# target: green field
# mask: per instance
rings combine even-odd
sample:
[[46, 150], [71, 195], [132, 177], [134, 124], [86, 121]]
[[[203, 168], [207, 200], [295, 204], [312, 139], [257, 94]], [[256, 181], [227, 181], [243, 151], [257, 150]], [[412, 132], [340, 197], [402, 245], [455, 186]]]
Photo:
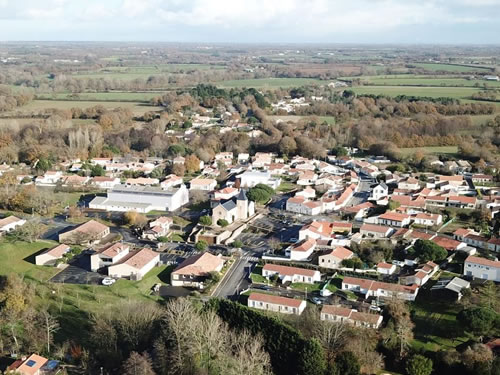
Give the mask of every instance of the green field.
[[385, 75], [383, 76], [370, 76], [360, 77], [361, 81], [369, 83], [370, 85], [387, 86], [425, 86], [446, 87], [448, 86], [453, 87], [457, 86], [470, 87], [483, 87], [485, 84], [489, 87], [495, 88], [500, 86], [500, 82], [496, 81], [487, 81], [479, 79], [469, 80], [464, 78], [454, 77], [418, 76], [420, 75]]
[[456, 99], [465, 99], [478, 92], [479, 89], [467, 87], [422, 87], [400, 86], [360, 86], [351, 88], [357, 94], [381, 95], [392, 96], [396, 96], [400, 95], [430, 97], [436, 98], [441, 97], [448, 97]]
[[426, 147], [404, 148], [400, 148], [399, 151], [405, 156], [411, 155], [413, 154], [418, 150], [422, 150], [424, 153], [429, 154], [436, 154], [434, 155], [443, 154], [455, 154], [459, 151], [457, 146], [436, 146], [434, 147]]
[[101, 310], [103, 306], [120, 304], [125, 300], [150, 301], [157, 301], [159, 297], [151, 295], [151, 287], [157, 283], [168, 283], [172, 267], [163, 266], [155, 268], [147, 274], [143, 280], [136, 282], [122, 279], [117, 281], [112, 287], [93, 285], [59, 284], [48, 282], [52, 277], [61, 270], [53, 267], [39, 266], [34, 265], [34, 255], [43, 250], [57, 245], [52, 241], [39, 241], [34, 243], [18, 242], [10, 242], [3, 238], [0, 242], [0, 275], [6, 275], [10, 273], [16, 273], [24, 277], [24, 280], [33, 284], [36, 294], [36, 303], [49, 305], [53, 311], [57, 312], [57, 317], [61, 326], [61, 330], [58, 335], [62, 339], [79, 335], [86, 338], [89, 328], [89, 316]]
[[99, 101], [132, 102], [137, 102], [150, 103], [151, 99], [158, 96], [162, 96], [163, 92], [150, 92], [146, 93], [142, 92], [98, 92], [96, 93], [69, 93], [47, 94], [41, 94], [37, 95], [37, 99], [54, 100], [52, 99], [60, 100], [83, 101]]
[[243, 87], [250, 88], [283, 88], [298, 87], [306, 85], [310, 85], [315, 84], [320, 85], [325, 84], [325, 82], [317, 79], [309, 78], [267, 78], [263, 79], [253, 79], [231, 80], [218, 82], [217, 86], [221, 87], [230, 88], [239, 88]]
[[437, 71], [460, 72], [465, 72], [465, 73], [469, 72], [486, 71], [492, 70], [483, 66], [471, 67], [473, 66], [454, 65], [450, 64], [430, 63], [416, 63], [411, 65], [413, 65], [432, 71]]
[[125, 108], [130, 108], [135, 113], [143, 113], [147, 111], [159, 111], [159, 107], [150, 106], [135, 102], [121, 102], [117, 101], [113, 102], [109, 101], [76, 101], [54, 100], [34, 100], [25, 106], [20, 107], [10, 113], [24, 113], [36, 111], [41, 111], [52, 108], [64, 110], [74, 108], [87, 108], [99, 105], [111, 109], [120, 107]]

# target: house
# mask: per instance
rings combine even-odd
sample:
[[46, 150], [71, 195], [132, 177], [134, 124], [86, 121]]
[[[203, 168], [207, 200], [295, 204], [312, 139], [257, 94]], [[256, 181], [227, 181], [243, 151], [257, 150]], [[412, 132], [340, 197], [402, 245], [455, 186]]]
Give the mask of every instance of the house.
[[35, 265], [43, 265], [47, 266], [51, 265], [55, 265], [58, 260], [62, 258], [64, 254], [68, 253], [72, 249], [68, 245], [62, 244], [54, 247], [40, 254], [35, 256]]
[[236, 176], [236, 177], [240, 182], [240, 187], [245, 188], [250, 188], [255, 186], [258, 184], [263, 184], [268, 186], [274, 189], [278, 188], [281, 183], [281, 179], [272, 177], [271, 173], [268, 171], [245, 171], [245, 172]]
[[258, 293], [251, 293], [248, 299], [248, 306], [257, 309], [264, 310], [289, 314], [301, 315], [306, 307], [306, 301], [302, 300], [266, 294]]
[[26, 223], [26, 220], [18, 218], [19, 217], [13, 216], [8, 216], [0, 220], [0, 236], [3, 234], [10, 232], [23, 225]]
[[268, 263], [263, 266], [262, 271], [262, 275], [268, 279], [274, 275], [278, 275], [278, 276], [282, 283], [290, 282], [291, 283], [307, 283], [312, 284], [321, 281], [321, 275], [319, 271], [315, 270], [293, 267], [279, 265], [273, 264]]
[[133, 185], [148, 186], [157, 185], [160, 183], [159, 179], [155, 178], [151, 178], [140, 177], [136, 178], [130, 178], [126, 179], [125, 184], [135, 186]]
[[396, 212], [386, 212], [378, 217], [377, 222], [381, 225], [400, 227], [404, 227], [409, 225], [411, 220], [411, 219], [410, 215]]
[[145, 248], [140, 249], [140, 250], [130, 253], [117, 263], [108, 267], [108, 275], [117, 278], [127, 278], [133, 280], [140, 280], [153, 268], [160, 263], [160, 255], [152, 250]]
[[481, 279], [490, 280], [496, 282], [500, 282], [500, 261], [496, 260], [491, 260], [484, 258], [474, 256], [470, 256], [465, 259], [463, 275], [467, 276]]
[[185, 158], [182, 156], [178, 156], [173, 159], [172, 158], [172, 162], [175, 166], [176, 164], [180, 165], [184, 165], [185, 163]]
[[142, 238], [145, 239], [154, 240], [158, 238], [158, 237], [167, 236], [170, 229], [170, 227], [173, 223], [173, 219], [169, 217], [161, 216], [149, 222], [149, 228], [144, 230], [142, 234]]
[[396, 265], [383, 262], [379, 262], [376, 267], [377, 273], [384, 275], [392, 275], [396, 270]]
[[271, 164], [273, 158], [273, 154], [269, 153], [257, 152], [253, 158], [252, 162], [252, 166], [256, 168], [261, 168]]
[[288, 247], [285, 252], [286, 256], [292, 260], [301, 261], [305, 261], [309, 259], [313, 252], [316, 247], [316, 239], [310, 238], [298, 242]]
[[66, 186], [83, 186], [87, 184], [90, 180], [90, 177], [85, 176], [73, 175], [69, 175], [71, 176], [63, 177], [64, 179], [63, 185]]
[[335, 249], [331, 250], [324, 254], [318, 257], [318, 266], [325, 268], [333, 269], [341, 267], [342, 260], [350, 259], [354, 256], [353, 252], [343, 247], [336, 247]]
[[415, 224], [420, 225], [426, 226], [431, 226], [440, 225], [442, 222], [442, 215], [438, 214], [421, 213], [417, 213], [413, 218]]
[[398, 189], [405, 190], [409, 190], [413, 191], [414, 190], [418, 190], [420, 187], [419, 181], [415, 178], [411, 177], [409, 177], [403, 180], [398, 183]]
[[308, 170], [304, 170], [299, 173], [296, 183], [298, 185], [306, 186], [307, 185], [313, 185], [317, 179], [319, 177], [312, 171]]
[[376, 314], [359, 312], [356, 310], [344, 307], [338, 306], [328, 305], [324, 305], [321, 310], [320, 319], [324, 321], [339, 323], [345, 323], [353, 325], [359, 327], [363, 327], [377, 329], [379, 328], [383, 320], [382, 315]]
[[397, 284], [386, 283], [373, 280], [350, 277], [346, 276], [342, 282], [342, 290], [348, 290], [365, 295], [365, 298], [371, 297], [390, 298], [396, 298], [409, 301], [414, 301], [418, 293], [419, 288], [416, 284], [408, 286]]
[[64, 174], [60, 171], [47, 171], [43, 176], [39, 176], [35, 179], [35, 183], [38, 185], [47, 186], [51, 186], [56, 185], [58, 181], [62, 179], [63, 175]]
[[98, 188], [103, 189], [111, 189], [115, 186], [120, 184], [120, 180], [121, 179], [117, 178], [102, 176], [96, 176], [91, 179], [90, 183]]
[[298, 237], [300, 241], [308, 238], [312, 238], [316, 240], [330, 240], [335, 237], [333, 234], [333, 223], [325, 221], [314, 221], [302, 227], [299, 231], [299, 237]]
[[117, 263], [130, 253], [130, 245], [123, 243], [113, 243], [115, 244], [108, 245], [96, 250], [93, 254], [90, 255], [90, 267], [93, 272], [95, 272], [104, 267], [107, 267]]
[[64, 243], [83, 245], [90, 245], [98, 243], [104, 238], [110, 234], [110, 228], [107, 226], [94, 220], [90, 220], [68, 231], [59, 234], [58, 238], [59, 242]]
[[375, 239], [386, 238], [390, 237], [390, 235], [395, 231], [392, 227], [370, 224], [363, 224], [360, 229], [360, 234], [366, 237]]
[[457, 277], [452, 278], [454, 279], [448, 280], [438, 280], [430, 289], [433, 294], [437, 292], [440, 294], [440, 298], [446, 296], [451, 296], [450, 300], [456, 301], [460, 301], [463, 296], [463, 289], [470, 289], [470, 282]]
[[449, 196], [447, 202], [447, 206], [450, 207], [454, 207], [464, 209], [475, 209], [477, 204], [477, 198], [475, 197], [461, 196]]
[[179, 186], [183, 184], [183, 178], [175, 175], [176, 174], [171, 174], [167, 176], [166, 176], [165, 180], [161, 181], [159, 186], [163, 189], [168, 189]]
[[239, 153], [237, 159], [238, 163], [247, 163], [249, 161], [250, 157], [251, 156], [247, 153]]
[[234, 156], [232, 152], [220, 152], [215, 155], [215, 161], [225, 163], [223, 164], [228, 165], [232, 164], [232, 159], [233, 161]]
[[308, 215], [312, 216], [320, 214], [322, 211], [322, 206], [321, 202], [311, 201], [303, 197], [299, 196], [295, 196], [290, 198], [286, 202], [286, 210], [291, 212]]
[[343, 209], [344, 214], [354, 218], [354, 220], [360, 221], [365, 217], [366, 217], [369, 211], [375, 207], [372, 203], [368, 202], [365, 202], [358, 205], [353, 206], [349, 207]]
[[333, 222], [332, 225], [332, 231], [335, 233], [346, 234], [351, 234], [353, 226], [353, 224], [348, 222]]
[[43, 375], [42, 369], [47, 363], [49, 360], [36, 354], [31, 354], [25, 361], [21, 363], [21, 365], [14, 370], [14, 374], [27, 375]]
[[198, 178], [196, 178], [190, 181], [190, 190], [214, 191], [217, 185], [217, 181], [214, 179]]
[[374, 187], [371, 193], [371, 197], [370, 198], [376, 201], [377, 201], [388, 196], [389, 192], [388, 188], [386, 184], [382, 182]]
[[89, 204], [89, 208], [110, 211], [116, 211], [121, 212], [134, 211], [142, 213], [146, 213], [152, 210], [165, 211], [174, 211], [178, 209], [182, 206], [188, 203], [189, 197], [189, 192], [184, 184], [176, 188], [162, 189], [161, 187], [141, 186], [133, 186], [117, 185], [107, 193], [107, 197], [95, 197]]
[[316, 197], [316, 193], [315, 189], [309, 186], [307, 186], [307, 187], [300, 191], [295, 194], [295, 197], [302, 197], [306, 199], [313, 199]]
[[459, 250], [466, 246], [466, 243], [462, 242], [456, 240], [441, 236], [436, 236], [432, 238], [433, 242], [442, 247], [448, 251], [454, 251]]
[[212, 272], [220, 272], [224, 265], [224, 261], [220, 255], [216, 256], [206, 252], [201, 254], [195, 255], [188, 258], [179, 265], [171, 274], [171, 286], [177, 286], [188, 287], [200, 289], [204, 289], [204, 283], [210, 276]]
[[230, 199], [234, 197], [239, 194], [239, 189], [232, 187], [227, 187], [222, 189], [214, 191], [213, 194], [213, 199], [216, 200], [226, 200]]
[[427, 273], [421, 270], [417, 270], [416, 274], [401, 277], [400, 280], [402, 284], [407, 285], [413, 285], [422, 286], [429, 280], [431, 276]]
[[492, 183], [493, 181], [493, 177], [492, 175], [478, 174], [473, 174], [471, 180], [475, 183]]
[[232, 223], [236, 221], [245, 220], [249, 218], [255, 214], [255, 206], [254, 202], [248, 199], [244, 190], [240, 189], [239, 193], [237, 196], [225, 201], [220, 201], [212, 210], [212, 221], [215, 225], [220, 220], [226, 220], [228, 223]]

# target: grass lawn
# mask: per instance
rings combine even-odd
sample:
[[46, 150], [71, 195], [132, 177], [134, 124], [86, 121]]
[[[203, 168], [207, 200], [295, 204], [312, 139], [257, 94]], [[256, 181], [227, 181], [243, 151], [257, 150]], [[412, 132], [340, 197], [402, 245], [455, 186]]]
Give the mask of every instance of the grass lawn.
[[48, 306], [58, 319], [61, 326], [57, 336], [58, 341], [79, 335], [84, 341], [90, 330], [89, 317], [107, 305], [116, 305], [127, 300], [135, 300], [143, 302], [152, 301], [158, 301], [160, 297], [151, 295], [151, 287], [156, 283], [168, 283], [173, 266], [163, 266], [155, 268], [147, 274], [143, 280], [135, 282], [123, 279], [119, 280], [111, 287], [96, 285], [58, 284], [47, 281], [60, 271], [56, 267], [34, 266], [34, 255], [43, 250], [54, 246], [58, 243], [51, 241], [38, 241], [33, 243], [21, 242], [9, 242], [5, 239], [0, 241], [0, 275], [6, 275], [12, 273], [17, 273], [34, 286], [36, 295], [35, 302], [40, 305]]
[[296, 189], [297, 187], [297, 185], [287, 181], [282, 181], [278, 188], [276, 190], [277, 192], [281, 192], [285, 193]]
[[[134, 102], [104, 101], [87, 101], [41, 100], [35, 100], [22, 107], [16, 108], [12, 113], [24, 112], [41, 111], [52, 108], [64, 110], [74, 108], [82, 108], [82, 109], [100, 105], [110, 109], [119, 107], [130, 108], [135, 113], [143, 113], [149, 111], [156, 111], [160, 109], [159, 107], [149, 106]], [[8, 115], [8, 112], [4, 113]]]
[[294, 87], [298, 87], [306, 85], [316, 84], [321, 85], [327, 82], [316, 79], [308, 78], [264, 78], [262, 79], [253, 79], [231, 80], [218, 82], [216, 85], [220, 87], [227, 88], [239, 88], [243, 87], [252, 88], [277, 88], [281, 87], [285, 88]]
[[435, 98], [442, 97], [448, 97], [456, 99], [465, 99], [478, 92], [480, 89], [468, 87], [423, 87], [401, 86], [360, 86], [356, 87], [352, 87], [352, 91], [358, 94], [366, 94], [379, 95], [394, 96], [403, 95], [412, 96], [431, 97]]
[[50, 100], [54, 99], [58, 100], [83, 101], [113, 101], [140, 102], [149, 103], [152, 98], [163, 95], [159, 92], [151, 92], [147, 93], [139, 92], [98, 92], [96, 93], [75, 93], [43, 94], [37, 95], [37, 99], [43, 99]]
[[436, 87], [457, 86], [482, 88], [486, 82], [488, 87], [500, 87], [500, 82], [496, 81], [472, 80], [459, 77], [434, 76], [432, 75], [427, 76], [417, 75], [384, 75], [382, 76], [370, 76], [360, 77], [361, 81], [369, 83], [371, 85], [377, 85], [384, 86], [382, 85], [395, 86], [431, 86]]
[[437, 71], [460, 72], [490, 71], [492, 69], [482, 66], [476, 66], [478, 67], [468, 66], [456, 65], [436, 63], [415, 63], [414, 65], [425, 69], [431, 71]]
[[452, 303], [440, 302], [419, 294], [416, 302], [412, 303], [410, 307], [412, 314], [412, 320], [415, 324], [414, 335], [415, 339], [413, 343], [414, 348], [436, 351], [442, 349], [451, 349], [468, 340], [463, 335], [463, 331], [457, 321], [456, 317], [461, 307]]
[[263, 276], [262, 275], [262, 266], [256, 266], [250, 275], [250, 277], [253, 283], [257, 283], [268, 284], [268, 280]]
[[436, 154], [434, 155], [443, 154], [455, 154], [459, 151], [457, 146], [437, 146], [435, 147], [425, 147], [405, 148], [401, 148], [400, 151], [404, 156], [410, 155], [414, 153], [418, 150], [422, 150], [424, 153], [429, 154]]

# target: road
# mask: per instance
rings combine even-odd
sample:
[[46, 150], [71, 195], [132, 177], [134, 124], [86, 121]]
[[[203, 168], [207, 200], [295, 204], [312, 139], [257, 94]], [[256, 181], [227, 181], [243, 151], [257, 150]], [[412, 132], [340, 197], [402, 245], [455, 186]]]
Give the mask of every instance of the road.
[[238, 295], [241, 290], [247, 289], [250, 284], [249, 277], [252, 268], [254, 267], [258, 260], [252, 252], [245, 251], [240, 258], [236, 258], [235, 262], [224, 276], [212, 294], [213, 297], [226, 298], [233, 298]]
[[358, 205], [367, 201], [371, 193], [371, 184], [376, 183], [372, 180], [365, 180], [361, 179], [359, 184], [359, 188], [358, 192], [354, 193], [353, 197], [350, 199], [346, 205], [346, 207], [349, 207]]

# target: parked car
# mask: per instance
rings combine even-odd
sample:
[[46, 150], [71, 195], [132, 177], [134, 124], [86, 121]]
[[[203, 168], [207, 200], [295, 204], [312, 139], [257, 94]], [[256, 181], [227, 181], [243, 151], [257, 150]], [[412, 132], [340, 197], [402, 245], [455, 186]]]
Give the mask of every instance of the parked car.
[[312, 297], [308, 299], [311, 300], [309, 301], [315, 304], [318, 305], [323, 303], [323, 300], [317, 297]]
[[109, 286], [113, 285], [116, 281], [116, 280], [110, 277], [107, 277], [103, 279], [101, 283], [105, 286]]
[[260, 290], [268, 291], [272, 289], [272, 287], [267, 285], [254, 285], [256, 286], [252, 286], [252, 288]]

